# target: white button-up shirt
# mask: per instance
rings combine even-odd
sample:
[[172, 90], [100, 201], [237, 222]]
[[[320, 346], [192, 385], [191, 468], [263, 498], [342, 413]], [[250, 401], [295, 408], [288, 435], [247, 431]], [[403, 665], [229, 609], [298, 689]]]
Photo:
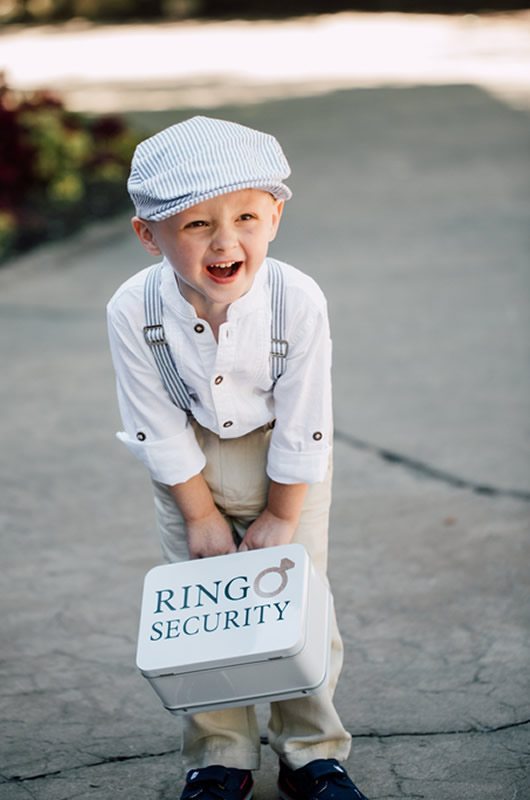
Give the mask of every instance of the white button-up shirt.
[[[286, 293], [286, 313], [285, 336], [288, 342], [288, 352], [283, 373], [274, 386], [270, 368], [271, 334], [271, 307], [266, 260], [258, 272], [251, 289], [228, 308], [227, 321], [221, 325], [217, 342], [208, 323], [198, 317], [193, 307], [181, 295], [171, 266], [164, 261], [160, 286], [165, 334], [174, 360], [191, 396], [191, 413], [198, 423], [224, 438], [240, 437], [275, 420], [268, 456], [267, 473], [272, 480], [281, 483], [312, 483], [324, 480], [328, 465], [332, 432], [331, 389], [331, 344], [325, 298], [316, 283], [308, 276], [291, 266], [281, 263]], [[172, 403], [159, 375], [152, 352], [144, 339], [144, 285], [147, 273], [145, 269], [128, 279], [114, 294], [107, 307], [110, 344], [116, 374], [118, 398], [124, 430], [116, 435], [148, 469], [155, 480], [170, 485], [186, 481], [204, 468], [205, 461], [186, 413]]]

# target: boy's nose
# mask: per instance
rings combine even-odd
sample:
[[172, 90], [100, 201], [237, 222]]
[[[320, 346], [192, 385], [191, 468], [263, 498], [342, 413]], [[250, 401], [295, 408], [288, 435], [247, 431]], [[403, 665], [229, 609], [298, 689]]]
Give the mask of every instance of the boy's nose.
[[218, 252], [228, 251], [234, 248], [237, 243], [237, 238], [234, 229], [230, 226], [223, 226], [216, 229], [211, 243], [212, 249]]

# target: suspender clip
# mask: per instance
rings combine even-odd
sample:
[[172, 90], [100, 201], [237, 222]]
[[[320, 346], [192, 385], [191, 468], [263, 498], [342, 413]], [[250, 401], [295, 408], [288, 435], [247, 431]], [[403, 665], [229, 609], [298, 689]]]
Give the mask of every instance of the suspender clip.
[[278, 358], [286, 358], [288, 353], [289, 348], [289, 344], [287, 340], [281, 339], [271, 338], [271, 356]]
[[151, 347], [163, 345], [167, 344], [164, 329], [162, 324], [157, 324], [153, 325], [147, 325], [143, 327], [144, 338], [148, 346]]

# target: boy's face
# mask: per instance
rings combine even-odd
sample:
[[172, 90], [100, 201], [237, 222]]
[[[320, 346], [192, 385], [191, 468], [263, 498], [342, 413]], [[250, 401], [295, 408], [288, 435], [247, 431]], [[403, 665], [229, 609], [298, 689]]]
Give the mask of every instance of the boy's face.
[[172, 266], [177, 276], [181, 293], [195, 308], [200, 316], [232, 303], [248, 292], [267, 253], [269, 243], [276, 236], [284, 204], [266, 192], [255, 189], [244, 189], [206, 200], [163, 221], [149, 222], [133, 217], [133, 226], [144, 247], [152, 254], [163, 254]]

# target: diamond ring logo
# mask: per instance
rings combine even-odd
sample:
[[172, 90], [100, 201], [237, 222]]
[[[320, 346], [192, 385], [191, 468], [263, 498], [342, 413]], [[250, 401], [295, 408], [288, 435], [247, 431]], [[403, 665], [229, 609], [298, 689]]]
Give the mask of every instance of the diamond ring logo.
[[[287, 571], [291, 569], [295, 566], [294, 562], [287, 558], [283, 558], [278, 567], [272, 567], [262, 570], [255, 578], [253, 586], [254, 591], [258, 596], [266, 598], [274, 597], [282, 592], [287, 585], [288, 581]], [[276, 577], [272, 579], [272, 584], [274, 588], [261, 588], [264, 581], [266, 587], [270, 587], [271, 583], [270, 575], [277, 575], [280, 579], [278, 584]], [[275, 582], [277, 585], [274, 587]]]

